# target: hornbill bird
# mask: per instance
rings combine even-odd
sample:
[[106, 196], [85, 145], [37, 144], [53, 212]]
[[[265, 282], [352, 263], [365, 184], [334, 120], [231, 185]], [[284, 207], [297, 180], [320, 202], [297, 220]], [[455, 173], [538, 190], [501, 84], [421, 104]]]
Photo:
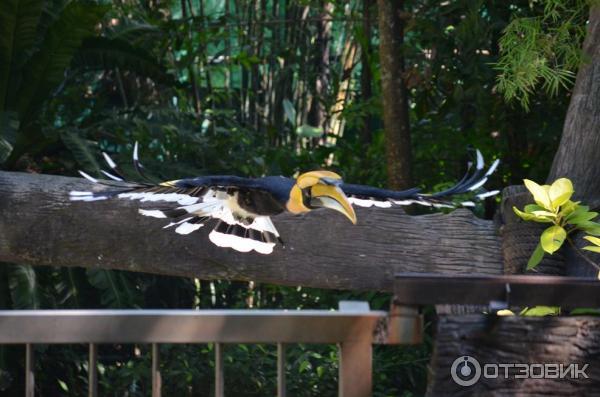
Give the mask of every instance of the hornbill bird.
[[116, 198], [162, 203], [156, 205], [154, 209], [139, 209], [139, 213], [146, 216], [171, 220], [163, 228], [173, 228], [177, 234], [185, 235], [202, 228], [209, 220], [215, 220], [215, 225], [209, 235], [210, 241], [221, 247], [228, 247], [241, 252], [255, 251], [262, 254], [271, 254], [277, 242], [284, 244], [270, 217], [285, 212], [299, 214], [320, 208], [328, 208], [343, 214], [354, 224], [358, 221], [353, 206], [386, 208], [395, 205], [405, 205], [418, 204], [437, 208], [442, 207], [474, 206], [472, 201], [456, 203], [451, 200], [454, 195], [471, 193], [479, 200], [497, 194], [499, 191], [484, 192], [482, 187], [498, 164], [498, 159], [485, 172], [483, 157], [477, 150], [475, 167], [470, 163], [466, 174], [458, 183], [446, 190], [431, 194], [424, 194], [417, 188], [400, 191], [388, 190], [369, 186], [344, 183], [339, 175], [330, 171], [313, 171], [300, 174], [296, 179], [279, 176], [269, 176], [258, 178], [248, 178], [228, 175], [204, 176], [155, 183], [145, 176], [138, 155], [138, 145], [136, 141], [133, 152], [133, 166], [145, 182], [128, 182], [117, 165], [106, 153], [101, 153], [112, 172], [101, 172], [113, 181], [100, 181], [79, 170], [81, 175], [91, 182], [111, 186], [111, 189], [98, 191], [70, 191], [70, 199], [74, 201], [92, 201]]

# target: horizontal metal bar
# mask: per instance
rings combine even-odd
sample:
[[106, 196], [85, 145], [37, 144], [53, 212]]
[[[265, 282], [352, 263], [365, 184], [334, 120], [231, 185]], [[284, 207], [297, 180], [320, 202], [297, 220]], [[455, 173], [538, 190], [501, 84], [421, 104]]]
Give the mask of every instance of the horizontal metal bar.
[[445, 275], [422, 273], [404, 273], [396, 275], [394, 303], [402, 305], [465, 304], [481, 304], [486, 305], [493, 301], [507, 301], [512, 306], [521, 306], [544, 305], [567, 307], [600, 307], [600, 283], [597, 279], [552, 276], [508, 275], [497, 276]]
[[65, 310], [53, 310], [0, 311], [0, 344], [33, 343], [206, 343], [212, 342], [231, 343], [334, 343], [346, 341], [372, 341], [377, 322], [386, 316], [386, 312], [376, 311], [361, 313], [308, 310], [304, 311], [268, 310]]

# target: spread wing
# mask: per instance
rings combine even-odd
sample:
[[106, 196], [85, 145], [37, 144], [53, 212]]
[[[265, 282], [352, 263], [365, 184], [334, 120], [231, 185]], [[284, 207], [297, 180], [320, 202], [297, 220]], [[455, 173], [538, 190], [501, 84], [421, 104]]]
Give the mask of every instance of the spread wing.
[[364, 185], [342, 184], [341, 187], [353, 205], [364, 207], [373, 207], [388, 208], [394, 205], [407, 205], [416, 204], [438, 208], [446, 207], [450, 208], [474, 206], [474, 201], [454, 202], [452, 196], [463, 194], [473, 193], [473, 200], [480, 200], [498, 194], [499, 190], [485, 191], [482, 186], [487, 182], [488, 178], [496, 169], [499, 163], [498, 159], [493, 162], [487, 171], [483, 170], [485, 166], [482, 154], [477, 149], [476, 154], [476, 165], [470, 162], [466, 173], [460, 181], [450, 188], [443, 191], [431, 194], [424, 194], [417, 188], [400, 191], [382, 189]]
[[255, 251], [264, 254], [270, 254], [278, 241], [282, 243], [278, 232], [268, 215], [264, 215], [241, 207], [238, 202], [240, 196], [252, 199], [253, 193], [259, 191], [262, 196], [269, 193], [268, 188], [260, 180], [230, 176], [211, 176], [156, 183], [146, 177], [138, 157], [138, 144], [134, 145], [133, 160], [134, 166], [145, 182], [128, 182], [116, 164], [105, 152], [103, 155], [112, 172], [101, 171], [113, 181], [100, 181], [81, 171], [80, 174], [91, 182], [111, 187], [100, 191], [72, 191], [69, 198], [73, 201], [91, 201], [104, 200], [113, 198], [156, 203], [153, 209], [139, 209], [139, 213], [145, 216], [169, 220], [164, 229], [173, 229], [177, 234], [187, 235], [205, 226], [207, 222], [214, 220], [214, 226], [209, 235], [209, 240], [219, 247], [229, 247], [241, 252]]

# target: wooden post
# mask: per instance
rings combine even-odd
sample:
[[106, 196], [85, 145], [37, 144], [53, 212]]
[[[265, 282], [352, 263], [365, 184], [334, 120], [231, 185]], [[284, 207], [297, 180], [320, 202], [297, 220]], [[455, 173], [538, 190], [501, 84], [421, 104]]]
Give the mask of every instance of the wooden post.
[[222, 343], [214, 343], [215, 357], [215, 397], [224, 397], [224, 382], [223, 359], [223, 347]]
[[368, 397], [372, 395], [372, 348], [371, 341], [350, 341], [339, 343], [339, 397]]
[[33, 345], [28, 343], [25, 347], [26, 347], [26, 351], [25, 380], [25, 397], [34, 397], [35, 391], [34, 363], [34, 352]]
[[162, 390], [162, 382], [160, 370], [159, 344], [153, 342], [152, 347], [152, 397], [161, 397]]
[[286, 346], [282, 343], [278, 343], [277, 346], [277, 397], [286, 397], [286, 373], [285, 358]]
[[98, 381], [97, 372], [97, 362], [98, 354], [97, 345], [91, 342], [89, 345], [88, 370], [88, 397], [98, 397], [97, 386], [97, 379]]

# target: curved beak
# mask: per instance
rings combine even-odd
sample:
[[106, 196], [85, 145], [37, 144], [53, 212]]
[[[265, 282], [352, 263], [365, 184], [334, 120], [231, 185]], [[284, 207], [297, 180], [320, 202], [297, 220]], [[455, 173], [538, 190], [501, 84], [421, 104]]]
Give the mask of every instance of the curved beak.
[[350, 202], [342, 190], [337, 185], [328, 185], [318, 184], [311, 187], [311, 192], [312, 196], [311, 201], [312, 206], [332, 209], [343, 214], [354, 224], [356, 224], [357, 220], [355, 212]]

